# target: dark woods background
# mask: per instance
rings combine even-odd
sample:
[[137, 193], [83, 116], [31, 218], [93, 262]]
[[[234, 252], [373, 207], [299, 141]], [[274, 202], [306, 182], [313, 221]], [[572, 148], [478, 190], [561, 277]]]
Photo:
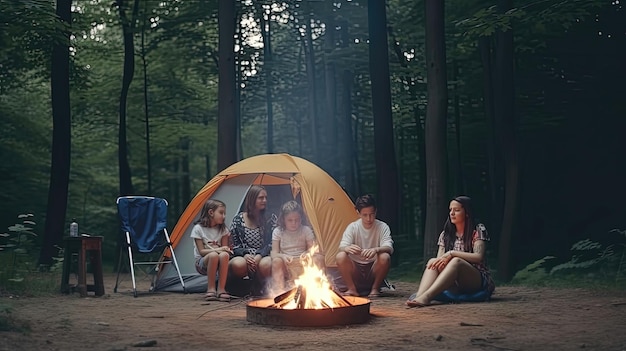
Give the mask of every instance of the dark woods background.
[[[526, 265], [548, 254], [567, 259], [572, 244], [582, 239], [617, 240], [609, 230], [626, 228], [624, 141], [626, 106], [622, 87], [626, 77], [626, 16], [621, 4], [609, 1], [532, 2], [528, 1], [447, 1], [437, 9], [437, 2], [388, 0], [385, 8], [377, 1], [274, 1], [132, 0], [102, 1], [63, 0], [0, 0], [0, 158], [0, 226], [5, 228], [19, 221], [18, 214], [34, 213], [40, 263], [48, 263], [73, 216], [78, 220], [81, 232], [105, 235], [106, 259], [112, 262], [118, 233], [115, 199], [119, 194], [146, 194], [164, 197], [170, 202], [170, 229], [193, 195], [225, 165], [255, 154], [285, 152], [307, 158], [327, 170], [353, 197], [371, 191], [381, 201], [381, 218], [391, 223], [398, 249], [395, 261], [414, 264], [433, 251], [436, 237], [443, 223], [450, 197], [465, 193], [475, 199], [476, 211], [491, 233], [490, 264], [507, 278]], [[232, 54], [219, 48], [234, 37]]]

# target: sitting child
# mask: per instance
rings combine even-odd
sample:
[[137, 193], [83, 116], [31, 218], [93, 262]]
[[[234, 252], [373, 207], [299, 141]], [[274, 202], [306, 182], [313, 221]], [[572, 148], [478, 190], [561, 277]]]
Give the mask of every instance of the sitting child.
[[[208, 283], [205, 299], [209, 301], [211, 300], [230, 301], [232, 297], [225, 289], [229, 266], [229, 262], [232, 252], [229, 246], [229, 238], [230, 234], [224, 223], [226, 211], [225, 205], [221, 200], [209, 199], [203, 206], [198, 223], [193, 226], [190, 236], [194, 239], [194, 247], [195, 267], [199, 274], [207, 275]], [[216, 274], [217, 276], [217, 287], [216, 284]]]
[[[315, 237], [312, 230], [309, 226], [302, 224], [304, 216], [302, 207], [295, 201], [288, 201], [282, 206], [280, 214], [278, 218], [278, 225], [274, 230], [272, 234], [272, 251], [271, 249], [273, 288], [282, 291], [286, 288], [284, 286], [286, 279], [291, 282], [303, 273], [303, 262], [299, 258], [315, 245]], [[320, 267], [321, 258], [315, 254], [313, 258], [316, 265]]]

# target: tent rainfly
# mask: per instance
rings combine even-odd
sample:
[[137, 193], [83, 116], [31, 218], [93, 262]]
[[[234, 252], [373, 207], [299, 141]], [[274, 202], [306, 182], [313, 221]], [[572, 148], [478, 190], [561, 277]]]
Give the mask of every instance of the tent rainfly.
[[[198, 292], [206, 290], [206, 277], [197, 273], [194, 266], [193, 241], [190, 236], [191, 229], [199, 217], [203, 204], [210, 198], [219, 199], [225, 203], [227, 212], [226, 225], [229, 226], [233, 218], [241, 209], [247, 191], [253, 185], [263, 185], [268, 193], [268, 205], [265, 216], [278, 215], [280, 208], [284, 202], [295, 199], [301, 203], [306, 214], [307, 221], [312, 228], [321, 251], [325, 256], [326, 268], [336, 268], [335, 258], [343, 232], [349, 223], [358, 218], [352, 201], [346, 193], [331, 176], [314, 164], [302, 158], [286, 154], [266, 154], [251, 157], [235, 163], [215, 176], [197, 193], [179, 219], [171, 234], [171, 239], [185, 284], [187, 292]], [[165, 265], [157, 278], [155, 290], [168, 291], [182, 291], [178, 276], [171, 265]]]

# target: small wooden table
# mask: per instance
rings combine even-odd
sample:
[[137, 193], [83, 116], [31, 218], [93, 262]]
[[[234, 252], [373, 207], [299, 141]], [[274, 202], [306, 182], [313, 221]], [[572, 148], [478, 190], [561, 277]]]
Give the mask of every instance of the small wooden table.
[[[94, 236], [82, 235], [77, 237], [68, 237], [64, 238], [64, 257], [61, 290], [62, 293], [70, 293], [76, 288], [82, 297], [88, 296], [88, 292], [94, 292], [96, 296], [101, 296], [105, 294], [103, 280], [102, 257], [102, 248], [103, 236]], [[78, 254], [77, 285], [69, 285], [69, 279], [72, 262], [72, 254]], [[87, 272], [86, 260], [88, 253], [90, 257], [91, 269], [93, 273], [94, 281], [93, 285], [87, 284], [86, 276]]]

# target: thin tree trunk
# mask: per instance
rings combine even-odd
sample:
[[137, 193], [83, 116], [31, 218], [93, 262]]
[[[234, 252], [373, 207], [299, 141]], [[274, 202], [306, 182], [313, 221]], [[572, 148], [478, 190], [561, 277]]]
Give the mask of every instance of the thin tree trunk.
[[186, 136], [180, 140], [180, 147], [182, 156], [181, 159], [181, 185], [181, 202], [182, 208], [191, 201], [191, 188], [190, 171], [189, 158], [190, 138]]
[[315, 54], [313, 46], [312, 31], [311, 27], [313, 22], [313, 18], [308, 18], [306, 29], [306, 37], [303, 43], [305, 50], [305, 54], [307, 78], [308, 85], [307, 89], [308, 95], [308, 110], [312, 143], [312, 149], [314, 153], [313, 158], [316, 164], [322, 159], [319, 148], [319, 134], [316, 108], [317, 104], [316, 81]]
[[[241, 65], [235, 65], [235, 99], [234, 103], [235, 117], [235, 126], [236, 160], [241, 160], [243, 157], [243, 149], [241, 137], [241, 84], [240, 86], [242, 71]], [[241, 11], [236, 10], [235, 16], [237, 25], [236, 29], [237, 31], [237, 38], [239, 46], [243, 45], [241, 37], [241, 33], [243, 32], [243, 21], [241, 21]], [[235, 53], [236, 62], [240, 62], [242, 60], [237, 56], [241, 51]]]
[[149, 116], [148, 93], [147, 67], [146, 56], [145, 38], [147, 13], [147, 0], [144, 3], [141, 38], [141, 56], [143, 72], [144, 107], [145, 115], [146, 150], [147, 186], [148, 188], [147, 193], [152, 195], [151, 159], [150, 144], [150, 129]]
[[376, 169], [377, 169], [378, 209], [378, 216], [389, 225], [392, 231], [398, 230], [398, 215], [400, 207], [400, 201], [398, 181], [399, 180], [394, 141], [394, 133], [391, 106], [391, 95], [388, 52], [386, 9], [385, 2], [377, 0], [368, 0], [368, 18], [370, 42], [369, 53], [369, 70], [371, 78], [372, 111], [374, 118], [374, 134]]
[[426, 158], [425, 123], [424, 118], [420, 118], [419, 109], [415, 107], [414, 111], [418, 142], [418, 150], [419, 182], [419, 188], [420, 194], [418, 204], [419, 208], [417, 214], [419, 226], [419, 230], [425, 241], [426, 226], [425, 215], [427, 207], [427, 197], [428, 189], [427, 184]]
[[340, 116], [338, 128], [342, 137], [339, 143], [340, 147], [341, 161], [341, 172], [343, 179], [342, 183], [349, 193], [355, 194], [357, 181], [355, 176], [356, 160], [356, 154], [354, 150], [356, 146], [356, 139], [353, 132], [352, 121], [352, 89], [353, 73], [348, 70], [344, 70], [343, 75], [343, 79], [342, 102], [343, 106], [342, 115]]
[[236, 78], [236, 68], [234, 58], [235, 12], [235, 2], [231, 0], [218, 0], [219, 49], [218, 86], [218, 141], [217, 172], [221, 171], [237, 161], [237, 122], [235, 110]]
[[263, 59], [263, 68], [265, 80], [265, 95], [267, 119], [267, 153], [274, 153], [274, 139], [273, 116], [273, 110], [272, 87], [273, 83], [272, 78], [272, 60], [271, 37], [271, 20], [268, 13], [268, 19], [264, 18], [266, 14], [264, 9], [259, 2], [254, 2], [256, 10], [259, 14], [260, 26], [260, 30], [263, 43], [263, 50], [264, 54]]
[[[513, 34], [511, 29], [496, 32], [495, 67], [494, 79], [495, 77], [494, 90], [495, 95], [494, 108], [497, 134], [500, 138], [500, 142], [504, 163], [504, 181], [505, 189], [501, 231], [498, 254], [499, 258], [498, 272], [501, 279], [508, 280], [512, 277], [511, 262], [511, 244], [515, 234], [519, 180], [519, 169], [516, 139], [516, 122], [514, 104], [515, 97], [514, 88], [514, 53]], [[512, 0], [498, 1], [498, 9], [499, 13], [505, 13], [513, 7]]]
[[[355, 154], [353, 150], [356, 144], [352, 126], [352, 95], [353, 73], [349, 70], [345, 69], [342, 73], [341, 80], [341, 98], [340, 102], [341, 106], [339, 110], [341, 112], [338, 118], [338, 133], [342, 137], [338, 140], [339, 156], [339, 181], [347, 190], [351, 194], [355, 194], [356, 190], [355, 163], [354, 158]], [[341, 44], [343, 48], [347, 47], [349, 41], [348, 24], [344, 22], [341, 26]]]
[[489, 130], [489, 141], [487, 149], [488, 161], [487, 181], [490, 191], [490, 217], [493, 223], [489, 223], [491, 233], [500, 233], [501, 217], [501, 198], [499, 189], [501, 182], [497, 170], [498, 160], [499, 154], [495, 153], [498, 146], [498, 142], [496, 138], [493, 96], [493, 80], [492, 75], [493, 69], [492, 60], [491, 37], [481, 37], [478, 42], [478, 47], [480, 54], [483, 70], [483, 79], [484, 85], [483, 102]]
[[437, 0], [425, 0], [426, 22], [426, 53], [428, 102], [426, 112], [425, 133], [427, 187], [427, 198], [426, 221], [424, 239], [424, 259], [435, 256], [436, 250], [436, 241], [447, 214], [447, 194], [446, 190], [447, 172], [446, 124], [447, 116], [447, 85], [444, 18], [444, 2]]
[[129, 89], [133, 79], [135, 67], [134, 48], [134, 42], [133, 37], [134, 33], [135, 21], [138, 11], [138, 6], [139, 0], [134, 0], [133, 12], [130, 20], [127, 16], [125, 10], [124, 0], [117, 0], [118, 8], [123, 31], [124, 55], [124, 61], [122, 81], [122, 86], [120, 95], [119, 114], [119, 129], [118, 152], [120, 196], [130, 195], [134, 193], [132, 182], [130, 166], [128, 161], [127, 138], [126, 126], [127, 124], [127, 101]]
[[326, 139], [323, 145], [325, 158], [322, 163], [323, 168], [334, 178], [339, 175], [338, 162], [339, 154], [333, 151], [338, 148], [338, 136], [337, 99], [337, 89], [335, 64], [330, 57], [334, 51], [335, 45], [335, 25], [334, 18], [328, 18], [326, 34], [324, 38], [325, 54], [324, 58], [325, 88], [326, 111], [323, 122], [324, 132]]
[[64, 229], [64, 222], [67, 210], [71, 152], [71, 120], [69, 66], [69, 41], [71, 21], [71, 0], [56, 0], [56, 13], [60, 20], [68, 27], [63, 36], [63, 41], [55, 41], [53, 45], [52, 54], [51, 91], [53, 127], [52, 138], [52, 149], [50, 179], [47, 204], [47, 214], [45, 222], [43, 241], [39, 256], [39, 263], [41, 267], [49, 267], [57, 253], [55, 246], [61, 246]]
[[[461, 116], [461, 112], [457, 84], [455, 82], [453, 92], [453, 102], [455, 130], [456, 158], [456, 166], [454, 171], [455, 175], [455, 194], [465, 194], [465, 183], [462, 157]], [[457, 82], [458, 80], [458, 66], [454, 60], [452, 74], [453, 74], [452, 81]]]

